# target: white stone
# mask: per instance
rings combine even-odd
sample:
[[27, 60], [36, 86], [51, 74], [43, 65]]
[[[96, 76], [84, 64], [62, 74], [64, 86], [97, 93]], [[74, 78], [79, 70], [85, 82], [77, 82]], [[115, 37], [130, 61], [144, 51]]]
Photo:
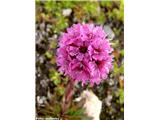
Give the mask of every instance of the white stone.
[[105, 31], [109, 40], [113, 40], [115, 36], [115, 35], [110, 26], [109, 25], [105, 25], [104, 27], [104, 31]]
[[62, 15], [63, 14], [65, 16], [69, 16], [71, 14], [72, 10], [73, 9], [63, 9]]
[[85, 112], [88, 116], [94, 118], [91, 120], [99, 120], [99, 116], [101, 112], [102, 104], [102, 103], [95, 94], [91, 91], [86, 90], [84, 91], [83, 91], [80, 97], [75, 100], [77, 101], [81, 101], [79, 100], [85, 99], [85, 102], [83, 106], [85, 110]]
[[105, 100], [106, 105], [109, 106], [111, 105], [112, 95], [108, 95], [106, 99]]

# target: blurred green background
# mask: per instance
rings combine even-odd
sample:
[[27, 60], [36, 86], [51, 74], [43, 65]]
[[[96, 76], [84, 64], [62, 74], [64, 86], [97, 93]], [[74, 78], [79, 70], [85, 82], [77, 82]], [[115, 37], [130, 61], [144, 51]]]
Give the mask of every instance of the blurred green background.
[[[65, 89], [68, 79], [67, 77], [63, 75], [58, 72], [55, 59], [55, 55], [57, 46], [58, 39], [61, 34], [67, 30], [65, 29], [75, 23], [93, 23], [97, 25], [103, 25], [105, 30], [110, 32], [111, 44], [114, 49], [113, 53], [114, 57], [114, 63], [113, 61], [114, 69], [110, 73], [108, 78], [99, 85], [95, 86], [86, 85], [82, 87], [81, 84], [76, 85], [74, 90], [75, 90], [74, 98], [78, 98], [82, 91], [86, 89], [91, 89], [98, 97], [103, 103], [101, 112], [100, 116], [100, 120], [124, 120], [124, 5], [123, 0], [117, 1], [49, 1], [51, 0], [45, 1], [36, 0], [36, 63], [36, 117], [59, 117], [61, 114], [61, 107], [62, 99], [64, 95]], [[73, 102], [70, 108], [67, 112], [65, 118], [67, 120], [88, 120], [89, 118], [84, 115], [84, 110], [79, 107], [79, 109], [74, 102]]]

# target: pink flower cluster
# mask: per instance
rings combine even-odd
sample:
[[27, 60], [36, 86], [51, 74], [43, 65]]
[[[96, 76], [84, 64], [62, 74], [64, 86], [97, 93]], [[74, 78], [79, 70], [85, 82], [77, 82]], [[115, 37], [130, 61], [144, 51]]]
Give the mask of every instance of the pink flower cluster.
[[67, 32], [62, 35], [59, 40], [59, 47], [57, 50], [57, 64], [59, 67], [59, 71], [70, 77], [75, 80], [80, 81], [84, 84], [88, 81], [92, 84], [97, 83], [95, 84], [99, 84], [102, 79], [106, 79], [110, 70], [111, 70], [112, 66], [112, 56], [109, 54], [113, 51], [107, 38], [105, 37], [107, 36], [101, 26], [95, 26], [92, 24], [74, 24], [73, 26], [67, 29]]

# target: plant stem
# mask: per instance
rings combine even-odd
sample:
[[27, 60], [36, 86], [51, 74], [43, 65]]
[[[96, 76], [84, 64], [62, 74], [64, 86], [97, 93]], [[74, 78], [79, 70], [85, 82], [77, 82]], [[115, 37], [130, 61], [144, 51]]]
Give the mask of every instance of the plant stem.
[[62, 114], [64, 114], [69, 107], [70, 106], [74, 91], [75, 80], [72, 79], [71, 78], [68, 82], [65, 93], [62, 105]]

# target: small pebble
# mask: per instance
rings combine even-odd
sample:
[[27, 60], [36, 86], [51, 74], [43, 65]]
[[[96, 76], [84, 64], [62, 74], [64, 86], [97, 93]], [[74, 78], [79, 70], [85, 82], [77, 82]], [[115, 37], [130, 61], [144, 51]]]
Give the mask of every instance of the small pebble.
[[63, 16], [70, 16], [70, 15], [72, 11], [72, 9], [63, 9], [63, 14], [62, 12]]
[[112, 95], [108, 95], [106, 99], [105, 97], [105, 102], [107, 106], [110, 106], [111, 105]]

